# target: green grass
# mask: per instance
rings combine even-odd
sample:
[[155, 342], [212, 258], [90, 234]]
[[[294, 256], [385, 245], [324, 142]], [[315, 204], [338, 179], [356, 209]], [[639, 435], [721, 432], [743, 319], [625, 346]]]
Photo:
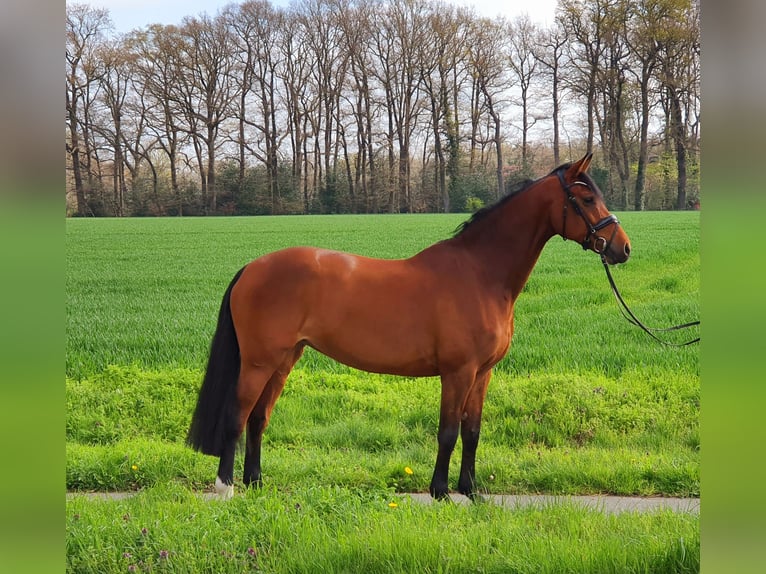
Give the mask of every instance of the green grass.
[[[482, 491], [498, 493], [543, 492], [565, 494], [588, 493], [698, 495], [699, 389], [694, 376], [679, 376], [664, 382], [638, 370], [614, 379], [599, 374], [549, 375], [516, 379], [499, 372], [492, 384], [486, 402], [477, 480]], [[298, 482], [425, 492], [433, 465], [438, 419], [438, 381], [434, 379], [409, 379], [368, 374], [316, 373], [302, 368], [294, 371], [276, 408], [264, 441], [265, 480], [285, 488]], [[201, 373], [185, 369], [146, 370], [112, 367], [97, 376], [67, 383], [67, 487], [79, 490], [113, 490], [136, 489], [174, 481], [199, 489], [208, 486], [216, 470], [216, 459], [195, 454], [183, 444]], [[453, 457], [452, 476], [457, 476], [459, 455]], [[413, 476], [403, 473], [405, 466], [415, 470]]]
[[[361, 571], [490, 572], [668, 572], [699, 570], [699, 517], [667, 513], [606, 515], [568, 506], [512, 512], [493, 507], [423, 507], [408, 504], [399, 493], [427, 490], [435, 456], [439, 390], [438, 379], [410, 379], [356, 372], [308, 349], [292, 374], [264, 438], [264, 492], [242, 494], [225, 504], [203, 501], [191, 492], [210, 489], [218, 461], [191, 451], [184, 442], [223, 291], [236, 270], [256, 256], [288, 245], [311, 244], [386, 258], [405, 257], [449, 235], [463, 216], [425, 215], [67, 221], [66, 484], [70, 491], [138, 490], [136, 498], [124, 501], [94, 501], [79, 497], [67, 501], [67, 569], [80, 572], [171, 571], [243, 572]], [[476, 473], [480, 490], [492, 493], [699, 495], [699, 347], [661, 347], [621, 318], [596, 255], [555, 238], [546, 247], [516, 307], [516, 327], [511, 353], [496, 367], [485, 406]], [[633, 245], [631, 261], [613, 270], [625, 298], [645, 323], [660, 327], [699, 318], [699, 213], [620, 213]], [[449, 476], [456, 482], [461, 451], [458, 444]], [[234, 475], [242, 474], [240, 453]], [[676, 341], [691, 336], [667, 334]]]
[[[67, 220], [67, 376], [78, 378], [113, 365], [137, 364], [150, 368], [170, 366], [203, 369], [222, 294], [234, 273], [253, 258], [283, 246], [307, 244], [334, 248], [377, 257], [404, 258], [449, 235], [464, 215], [405, 215], [116, 220]], [[643, 364], [698, 374], [699, 364], [697, 349], [662, 348], [620, 317], [597, 255], [583, 252], [576, 243], [553, 238], [546, 247], [516, 307], [516, 330], [511, 352], [496, 369], [520, 375], [541, 372], [602, 371], [612, 374]], [[625, 298], [645, 324], [661, 327], [699, 317], [699, 214], [695, 212], [629, 213], [619, 215], [634, 245], [632, 258], [613, 272]], [[310, 350], [302, 361], [313, 369], [349, 371], [345, 368]], [[681, 341], [685, 335], [669, 336]]]
[[286, 491], [268, 490], [247, 493], [226, 502], [206, 501], [175, 485], [153, 488], [131, 499], [120, 501], [90, 501], [79, 497], [67, 502], [67, 564], [69, 571], [98, 573], [135, 571], [312, 573], [319, 572], [434, 572], [545, 573], [572, 572], [624, 573], [629, 572], [675, 573], [699, 571], [699, 534], [696, 516], [665, 511], [646, 514], [626, 513], [616, 516], [565, 504], [539, 509], [505, 510], [492, 504], [425, 506], [377, 491], [320, 486], [299, 486]]

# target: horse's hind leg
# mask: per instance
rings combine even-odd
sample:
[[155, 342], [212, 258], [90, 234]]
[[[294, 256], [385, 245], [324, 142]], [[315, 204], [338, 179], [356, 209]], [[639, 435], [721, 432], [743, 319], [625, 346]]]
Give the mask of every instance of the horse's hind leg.
[[238, 413], [232, 415], [236, 423], [235, 430], [228, 435], [226, 443], [221, 452], [215, 488], [220, 497], [226, 499], [233, 495], [233, 470], [236, 447], [237, 442], [244, 428], [250, 413], [263, 392], [266, 385], [274, 371], [273, 367], [253, 366], [242, 361], [237, 386], [237, 403]]
[[475, 458], [479, 440], [482, 411], [491, 374], [491, 369], [478, 374], [471, 388], [463, 409], [463, 413], [461, 425], [462, 457], [458, 488], [459, 492], [474, 500], [479, 498], [476, 492], [475, 475]]
[[250, 414], [247, 423], [246, 445], [243, 480], [245, 485], [260, 487], [262, 483], [261, 472], [261, 446], [263, 434], [268, 424], [273, 408], [283, 389], [287, 378], [291, 370], [300, 357], [303, 351], [302, 343], [294, 349], [280, 367], [272, 374]]

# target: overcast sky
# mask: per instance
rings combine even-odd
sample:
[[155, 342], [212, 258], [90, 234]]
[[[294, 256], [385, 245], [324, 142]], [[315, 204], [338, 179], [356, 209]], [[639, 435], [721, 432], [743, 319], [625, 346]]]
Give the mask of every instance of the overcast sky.
[[[79, 0], [74, 2], [67, 0], [67, 4], [79, 3], [108, 9], [117, 32], [125, 32], [154, 23], [169, 24], [179, 24], [184, 16], [196, 16], [205, 12], [213, 17], [221, 7], [231, 3], [241, 3], [235, 0]], [[449, 0], [449, 3], [467, 6], [473, 6], [480, 15], [491, 17], [502, 15], [510, 19], [526, 12], [534, 22], [541, 24], [550, 24], [553, 20], [557, 0], [533, 0], [523, 2], [519, 0]], [[288, 6], [292, 0], [270, 0], [273, 6]]]

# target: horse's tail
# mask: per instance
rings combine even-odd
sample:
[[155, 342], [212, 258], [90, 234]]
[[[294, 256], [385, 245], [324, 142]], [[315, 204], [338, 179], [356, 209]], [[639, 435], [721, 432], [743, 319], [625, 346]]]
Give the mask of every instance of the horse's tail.
[[233, 278], [226, 291], [221, 304], [216, 331], [212, 340], [207, 367], [188, 434], [187, 443], [196, 450], [208, 455], [221, 456], [222, 450], [239, 432], [238, 424], [239, 412], [237, 397], [237, 386], [240, 369], [240, 351], [230, 308], [231, 291], [243, 272], [244, 267]]

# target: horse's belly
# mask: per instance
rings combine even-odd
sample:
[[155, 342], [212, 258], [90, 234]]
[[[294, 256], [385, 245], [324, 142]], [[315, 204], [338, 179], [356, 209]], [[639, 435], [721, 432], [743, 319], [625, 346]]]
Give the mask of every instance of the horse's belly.
[[428, 337], [421, 333], [406, 332], [402, 329], [387, 329], [381, 325], [372, 323], [361, 325], [353, 321], [333, 329], [321, 328], [309, 333], [303, 338], [309, 346], [343, 364], [365, 371], [406, 376], [434, 376], [439, 374], [432, 346], [427, 343]]
[[334, 349], [326, 350], [309, 342], [309, 345], [333, 359], [350, 367], [364, 371], [385, 374], [415, 377], [435, 376], [439, 374], [438, 370], [429, 360], [398, 356], [385, 356], [385, 354], [363, 352], [349, 353], [347, 349]]

